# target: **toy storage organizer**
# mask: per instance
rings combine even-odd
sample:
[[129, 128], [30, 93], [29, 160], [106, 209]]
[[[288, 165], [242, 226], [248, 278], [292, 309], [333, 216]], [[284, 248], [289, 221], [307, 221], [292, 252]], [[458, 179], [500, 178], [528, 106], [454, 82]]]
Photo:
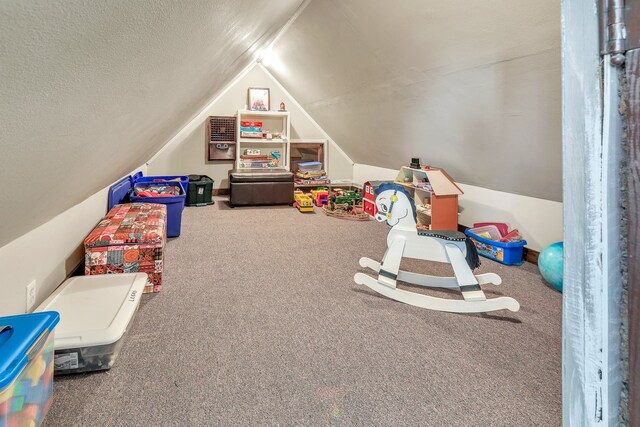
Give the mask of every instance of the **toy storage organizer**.
[[54, 329], [59, 320], [59, 314], [55, 312], [44, 312], [39, 313], [0, 317], [0, 426], [39, 426], [44, 419], [53, 399], [54, 348]]
[[85, 275], [144, 272], [148, 274], [148, 283], [143, 292], [160, 292], [162, 285], [162, 277], [165, 241], [167, 209], [165, 205], [142, 203], [129, 203], [115, 206], [98, 224], [84, 241], [85, 251]]
[[54, 360], [55, 374], [66, 374], [110, 369], [114, 364], [138, 308], [142, 293], [147, 281], [147, 275], [143, 273], [73, 277], [66, 281], [45, 301], [35, 311], [55, 310], [61, 314], [61, 321], [56, 331], [55, 352]]
[[235, 169], [239, 170], [260, 169], [280, 169], [289, 170], [290, 113], [286, 111], [260, 111], [238, 110], [236, 116], [236, 156]]
[[214, 204], [212, 197], [213, 191], [213, 185], [214, 181], [209, 177], [204, 175], [189, 175], [189, 180], [185, 206], [204, 206]]
[[479, 254], [483, 256], [506, 265], [520, 265], [523, 261], [523, 249], [527, 242], [524, 240], [517, 242], [506, 243], [495, 240], [488, 239], [473, 233], [470, 229], [466, 229], [465, 234], [473, 240], [477, 249]]
[[[169, 181], [157, 182], [153, 181], [145, 182], [139, 181], [140, 177], [138, 174], [133, 177], [129, 176], [110, 187], [108, 195], [108, 208], [110, 211], [112, 207], [119, 204], [132, 202], [158, 204], [166, 205], [167, 211], [167, 237], [179, 237], [181, 230], [182, 211], [184, 208], [186, 196], [183, 185], [188, 186], [188, 177], [182, 177], [183, 179], [180, 183], [176, 181]], [[137, 187], [142, 185], [146, 186], [179, 187], [179, 195], [168, 197], [140, 197], [133, 195], [132, 191]], [[172, 177], [146, 177], [156, 179]]]
[[432, 167], [428, 169], [417, 169], [406, 166], [402, 166], [397, 175], [395, 182], [403, 186], [412, 195], [417, 214], [418, 223], [432, 230], [458, 230], [458, 196], [464, 193], [448, 175], [443, 169]]

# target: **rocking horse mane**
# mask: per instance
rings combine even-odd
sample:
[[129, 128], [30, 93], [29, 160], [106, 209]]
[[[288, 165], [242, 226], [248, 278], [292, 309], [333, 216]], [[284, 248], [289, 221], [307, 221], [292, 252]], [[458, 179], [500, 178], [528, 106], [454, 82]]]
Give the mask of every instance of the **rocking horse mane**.
[[375, 192], [376, 199], [381, 192], [388, 190], [391, 190], [400, 192], [404, 194], [410, 202], [410, 207], [411, 205], [414, 221], [417, 221], [417, 214], [415, 204], [411, 201], [412, 198], [408, 191], [401, 185], [394, 183], [384, 183], [379, 185]]

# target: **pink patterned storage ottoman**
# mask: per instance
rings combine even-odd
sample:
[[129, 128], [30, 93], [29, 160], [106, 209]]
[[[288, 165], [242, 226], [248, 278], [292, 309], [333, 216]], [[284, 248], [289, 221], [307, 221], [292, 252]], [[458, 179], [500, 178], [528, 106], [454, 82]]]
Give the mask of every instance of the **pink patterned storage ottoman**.
[[143, 272], [148, 274], [148, 281], [144, 293], [160, 292], [162, 284], [163, 256], [166, 238], [166, 206], [161, 204], [132, 203], [114, 206], [92, 231], [84, 241], [85, 251], [85, 275], [124, 273]]

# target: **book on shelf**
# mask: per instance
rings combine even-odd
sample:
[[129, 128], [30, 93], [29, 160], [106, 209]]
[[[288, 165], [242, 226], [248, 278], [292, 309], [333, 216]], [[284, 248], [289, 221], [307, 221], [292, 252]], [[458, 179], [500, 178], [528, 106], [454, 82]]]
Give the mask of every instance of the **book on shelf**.
[[245, 131], [241, 130], [240, 135], [243, 138], [252, 138], [261, 139], [263, 135], [261, 130], [260, 132]]
[[327, 185], [331, 183], [330, 179], [297, 179], [296, 178], [295, 183], [299, 185]]
[[262, 128], [263, 122], [259, 121], [241, 121], [241, 127], [249, 127]]
[[258, 154], [254, 155], [242, 155], [239, 157], [243, 160], [247, 160], [260, 161], [265, 160], [267, 161], [272, 159], [272, 157], [268, 155], [265, 155]]
[[256, 168], [279, 167], [279, 158], [276, 157], [263, 155], [259, 158], [252, 157], [248, 158], [244, 158], [241, 156], [239, 164], [239, 167], [244, 168]]
[[246, 162], [241, 162], [239, 166], [241, 167], [239, 168], [275, 168], [279, 167], [278, 163], [274, 162], [268, 162], [260, 163], [250, 162], [252, 163]]

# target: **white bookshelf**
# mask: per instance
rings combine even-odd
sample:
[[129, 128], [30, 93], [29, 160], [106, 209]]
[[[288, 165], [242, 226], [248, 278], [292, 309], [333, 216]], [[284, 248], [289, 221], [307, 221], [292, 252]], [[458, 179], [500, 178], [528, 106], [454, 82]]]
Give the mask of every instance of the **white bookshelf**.
[[[237, 137], [236, 158], [235, 169], [263, 169], [261, 168], [243, 167], [241, 156], [244, 155], [246, 149], [260, 149], [262, 154], [268, 154], [274, 151], [280, 151], [280, 162], [277, 169], [290, 169], [289, 158], [290, 116], [290, 112], [270, 111], [261, 111], [239, 110], [236, 115]], [[240, 129], [243, 121], [259, 121], [263, 123], [262, 128], [274, 132], [278, 132], [283, 136], [277, 139], [255, 138], [242, 138]]]

